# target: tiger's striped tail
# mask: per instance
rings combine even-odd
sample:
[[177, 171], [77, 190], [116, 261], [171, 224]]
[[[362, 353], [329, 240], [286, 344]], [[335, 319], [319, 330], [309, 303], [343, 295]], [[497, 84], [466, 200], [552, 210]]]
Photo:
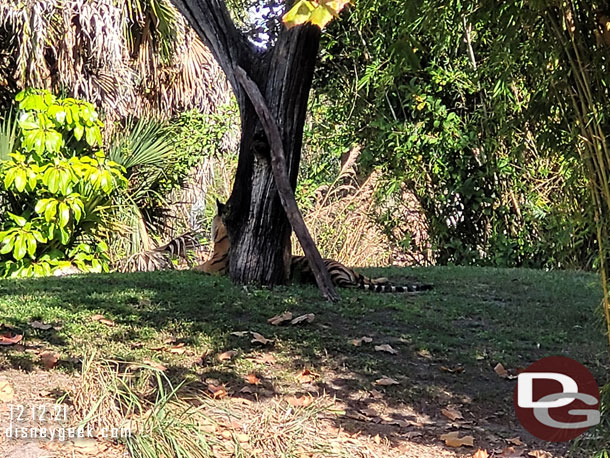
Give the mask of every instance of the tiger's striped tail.
[[425, 284], [420, 285], [416, 284], [392, 285], [386, 278], [371, 279], [360, 274], [359, 283], [359, 288], [369, 291], [379, 293], [418, 293], [416, 292], [431, 290], [433, 285]]

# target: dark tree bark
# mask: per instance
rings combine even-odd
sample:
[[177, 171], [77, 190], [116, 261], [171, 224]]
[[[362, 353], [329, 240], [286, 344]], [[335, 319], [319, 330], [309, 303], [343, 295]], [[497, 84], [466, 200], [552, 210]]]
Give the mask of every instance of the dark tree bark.
[[[296, 188], [306, 110], [321, 33], [318, 27], [310, 25], [299, 26], [289, 30], [282, 30], [270, 49], [263, 51], [252, 45], [234, 25], [223, 0], [172, 0], [214, 55], [229, 80], [239, 104], [242, 130], [238, 164], [233, 192], [227, 204], [227, 212], [224, 218], [231, 243], [230, 277], [238, 283], [280, 284], [286, 281], [289, 267], [291, 228], [278, 194], [271, 166], [271, 151], [269, 141], [255, 109], [236, 75], [236, 68], [242, 68], [262, 93], [266, 105], [280, 132], [291, 188]], [[324, 294], [333, 300], [337, 297], [330, 284], [331, 294]], [[323, 265], [324, 275], [329, 278]]]

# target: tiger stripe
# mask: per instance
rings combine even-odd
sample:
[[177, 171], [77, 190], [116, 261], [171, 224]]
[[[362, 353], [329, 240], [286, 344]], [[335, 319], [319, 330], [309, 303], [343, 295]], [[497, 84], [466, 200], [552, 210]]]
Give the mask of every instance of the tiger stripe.
[[[349, 288], [358, 288], [373, 292], [412, 293], [431, 289], [432, 285], [393, 285], [385, 278], [378, 278], [372, 279], [356, 272], [337, 261], [330, 259], [322, 259], [330, 275], [333, 284], [338, 287]], [[230, 244], [226, 228], [220, 216], [225, 205], [217, 201], [218, 213], [212, 221], [212, 238], [214, 244], [212, 257], [203, 264], [192, 269], [206, 273], [223, 275], [227, 273]], [[305, 256], [291, 256], [290, 279], [311, 282], [316, 280]]]

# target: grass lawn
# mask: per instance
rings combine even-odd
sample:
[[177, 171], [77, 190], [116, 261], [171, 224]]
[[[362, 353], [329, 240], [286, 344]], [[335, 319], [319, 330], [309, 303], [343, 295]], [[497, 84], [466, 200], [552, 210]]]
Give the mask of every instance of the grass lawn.
[[[548, 272], [520, 269], [437, 267], [412, 269], [362, 269], [368, 275], [385, 276], [397, 282], [412, 280], [434, 284], [434, 290], [416, 295], [378, 294], [355, 290], [342, 290], [340, 304], [323, 302], [314, 286], [279, 287], [274, 290], [234, 286], [229, 280], [186, 271], [99, 275], [0, 281], [0, 323], [14, 327], [25, 337], [19, 346], [0, 349], [0, 372], [12, 370], [38, 371], [42, 366], [37, 349], [52, 350], [61, 356], [55, 371], [69, 374], [78, 371], [80, 358], [92, 349], [105, 358], [128, 361], [152, 361], [161, 363], [172, 380], [186, 380], [203, 392], [209, 383], [224, 384], [231, 395], [247, 397], [259, 402], [302, 393], [334, 395], [344, 413], [336, 417], [335, 424], [342, 429], [388, 439], [389, 446], [403, 450], [398, 456], [411, 456], [401, 441], [442, 446], [439, 435], [455, 427], [475, 436], [475, 449], [447, 449], [448, 456], [470, 456], [479, 447], [491, 450], [511, 445], [504, 440], [518, 436], [530, 449], [545, 449], [557, 455], [565, 453], [560, 446], [550, 446], [529, 436], [517, 422], [511, 402], [515, 381], [504, 379], [493, 371], [498, 362], [512, 374], [544, 355], [565, 355], [580, 361], [592, 371], [600, 384], [608, 382], [608, 351], [600, 308], [601, 289], [596, 275], [578, 272]], [[295, 326], [271, 326], [266, 320], [289, 309], [296, 316], [314, 312], [314, 322]], [[252, 335], [233, 335], [239, 331], [255, 331], [274, 342], [263, 345], [252, 341]], [[457, 409], [464, 418], [456, 423], [441, 413], [443, 408]], [[250, 373], [255, 373], [262, 382], [240, 393]], [[374, 383], [386, 375], [400, 384], [384, 387]], [[36, 329], [29, 324], [35, 320], [54, 326], [49, 330]], [[375, 345], [389, 344], [398, 354], [374, 350]], [[237, 351], [231, 358], [219, 362], [219, 353]], [[366, 336], [373, 339], [355, 346], [353, 340]], [[98, 313], [111, 322], [91, 320]], [[304, 368], [313, 373], [299, 378]]]

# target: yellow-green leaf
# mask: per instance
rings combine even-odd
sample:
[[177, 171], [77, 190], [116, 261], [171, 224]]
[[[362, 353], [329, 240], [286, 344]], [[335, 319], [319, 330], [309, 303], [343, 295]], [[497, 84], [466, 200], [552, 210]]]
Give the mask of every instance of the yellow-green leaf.
[[306, 23], [310, 18], [312, 13], [315, 8], [311, 1], [305, 0], [301, 0], [295, 4], [283, 17], [282, 20], [288, 29]]

